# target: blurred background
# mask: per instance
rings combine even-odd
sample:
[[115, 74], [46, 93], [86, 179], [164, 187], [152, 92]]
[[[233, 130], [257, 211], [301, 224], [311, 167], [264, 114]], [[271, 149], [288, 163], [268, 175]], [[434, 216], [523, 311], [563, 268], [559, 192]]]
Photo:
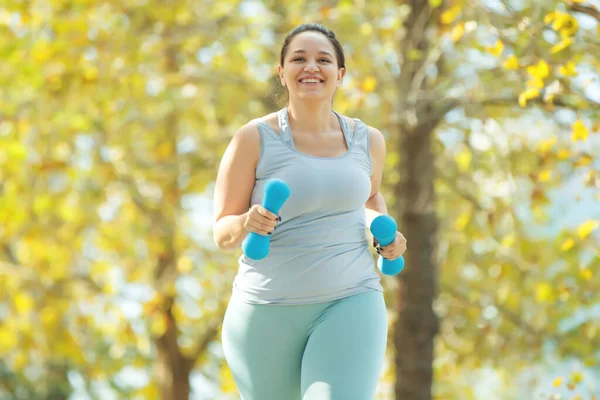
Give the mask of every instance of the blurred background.
[[559, 400], [600, 400], [600, 2], [596, 0], [355, 0], [71, 0], [1, 0], [0, 5], [0, 399], [175, 399], [239, 399], [220, 345], [220, 327], [240, 253], [221, 253], [212, 242], [212, 192], [219, 161], [234, 132], [247, 122], [283, 107], [276, 76], [280, 47], [286, 34], [300, 22], [319, 22], [335, 31], [347, 55], [347, 75], [334, 100], [334, 109], [380, 129], [386, 137], [388, 151], [382, 191], [409, 244], [405, 270], [397, 277], [382, 277], [390, 318], [388, 356], [376, 399], [385, 400]]

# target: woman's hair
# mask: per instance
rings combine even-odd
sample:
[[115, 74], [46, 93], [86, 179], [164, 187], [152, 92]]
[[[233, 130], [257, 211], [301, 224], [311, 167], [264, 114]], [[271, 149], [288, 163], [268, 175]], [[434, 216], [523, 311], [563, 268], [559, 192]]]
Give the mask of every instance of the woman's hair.
[[337, 39], [334, 32], [317, 23], [305, 23], [307, 24], [302, 24], [293, 29], [286, 37], [281, 50], [280, 65], [284, 67], [284, 60], [288, 50], [289, 45], [295, 36], [303, 32], [312, 31], [321, 33], [327, 37], [335, 49], [338, 67], [339, 68], [345, 68], [345, 58], [342, 46]]

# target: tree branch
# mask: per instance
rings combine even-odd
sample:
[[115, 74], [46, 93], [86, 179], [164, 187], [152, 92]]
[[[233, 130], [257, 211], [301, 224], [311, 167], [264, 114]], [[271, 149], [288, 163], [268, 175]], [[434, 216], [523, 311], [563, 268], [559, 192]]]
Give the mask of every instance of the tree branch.
[[[484, 97], [479, 99], [470, 97], [460, 98], [454, 98], [440, 99], [440, 101], [445, 103], [445, 110], [449, 111], [455, 108], [460, 107], [466, 108], [468, 105], [491, 106], [513, 106], [518, 105], [518, 96], [514, 94], [493, 94], [488, 97]], [[539, 97], [534, 99], [528, 100], [528, 103], [534, 103], [538, 105], [552, 106], [570, 109], [573, 110], [580, 110], [581, 108], [576, 105], [571, 103], [560, 97], [556, 97], [550, 102], [545, 102], [542, 95]], [[588, 99], [584, 99], [588, 104], [588, 109], [600, 111], [600, 103], [597, 103]]]
[[[209, 345], [218, 333], [227, 307], [227, 301], [220, 301], [219, 307], [210, 319], [202, 335], [199, 336], [195, 346], [193, 354], [188, 359], [190, 371], [192, 370], [199, 357], [204, 353], [205, 353]], [[220, 299], [224, 298], [223, 296], [219, 296]]]
[[456, 194], [460, 197], [467, 201], [478, 211], [487, 211], [472, 194], [460, 189], [456, 184], [452, 183], [456, 181], [456, 177], [451, 177], [445, 173], [443, 169], [437, 168], [436, 172], [439, 178]]
[[14, 253], [7, 242], [3, 244], [3, 249], [4, 253], [9, 261], [11, 263], [14, 265], [18, 265], [19, 263]]
[[[531, 325], [519, 315], [498, 302], [496, 298], [487, 293], [487, 294], [492, 300], [494, 306], [505, 316], [507, 320], [523, 331], [531, 335], [535, 338], [542, 337], [558, 340], [558, 337], [554, 334], [547, 332], [543, 332]], [[441, 285], [443, 289], [449, 293], [454, 297], [473, 307], [480, 308], [479, 305], [473, 304], [468, 298], [468, 296], [450, 285], [442, 283]], [[481, 296], [487, 295], [482, 291], [478, 293]]]
[[582, 13], [585, 14], [595, 19], [600, 23], [600, 12], [595, 6], [591, 5], [585, 5], [575, 2], [571, 0], [567, 0], [566, 3], [571, 11]]

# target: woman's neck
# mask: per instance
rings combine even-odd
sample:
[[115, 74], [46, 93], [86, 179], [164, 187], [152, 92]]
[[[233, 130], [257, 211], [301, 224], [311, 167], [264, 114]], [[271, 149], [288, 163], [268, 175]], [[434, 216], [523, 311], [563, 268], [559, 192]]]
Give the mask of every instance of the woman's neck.
[[289, 121], [290, 127], [293, 131], [301, 133], [308, 133], [317, 135], [322, 134], [331, 130], [335, 120], [330, 103], [314, 103], [296, 102], [290, 101], [288, 108]]

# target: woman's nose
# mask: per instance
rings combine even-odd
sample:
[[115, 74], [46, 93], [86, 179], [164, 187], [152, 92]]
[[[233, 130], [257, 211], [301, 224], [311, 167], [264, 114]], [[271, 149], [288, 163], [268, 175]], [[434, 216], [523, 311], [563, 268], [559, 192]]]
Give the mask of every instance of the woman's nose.
[[318, 71], [318, 67], [315, 61], [309, 61], [305, 67], [305, 70], [308, 71]]

